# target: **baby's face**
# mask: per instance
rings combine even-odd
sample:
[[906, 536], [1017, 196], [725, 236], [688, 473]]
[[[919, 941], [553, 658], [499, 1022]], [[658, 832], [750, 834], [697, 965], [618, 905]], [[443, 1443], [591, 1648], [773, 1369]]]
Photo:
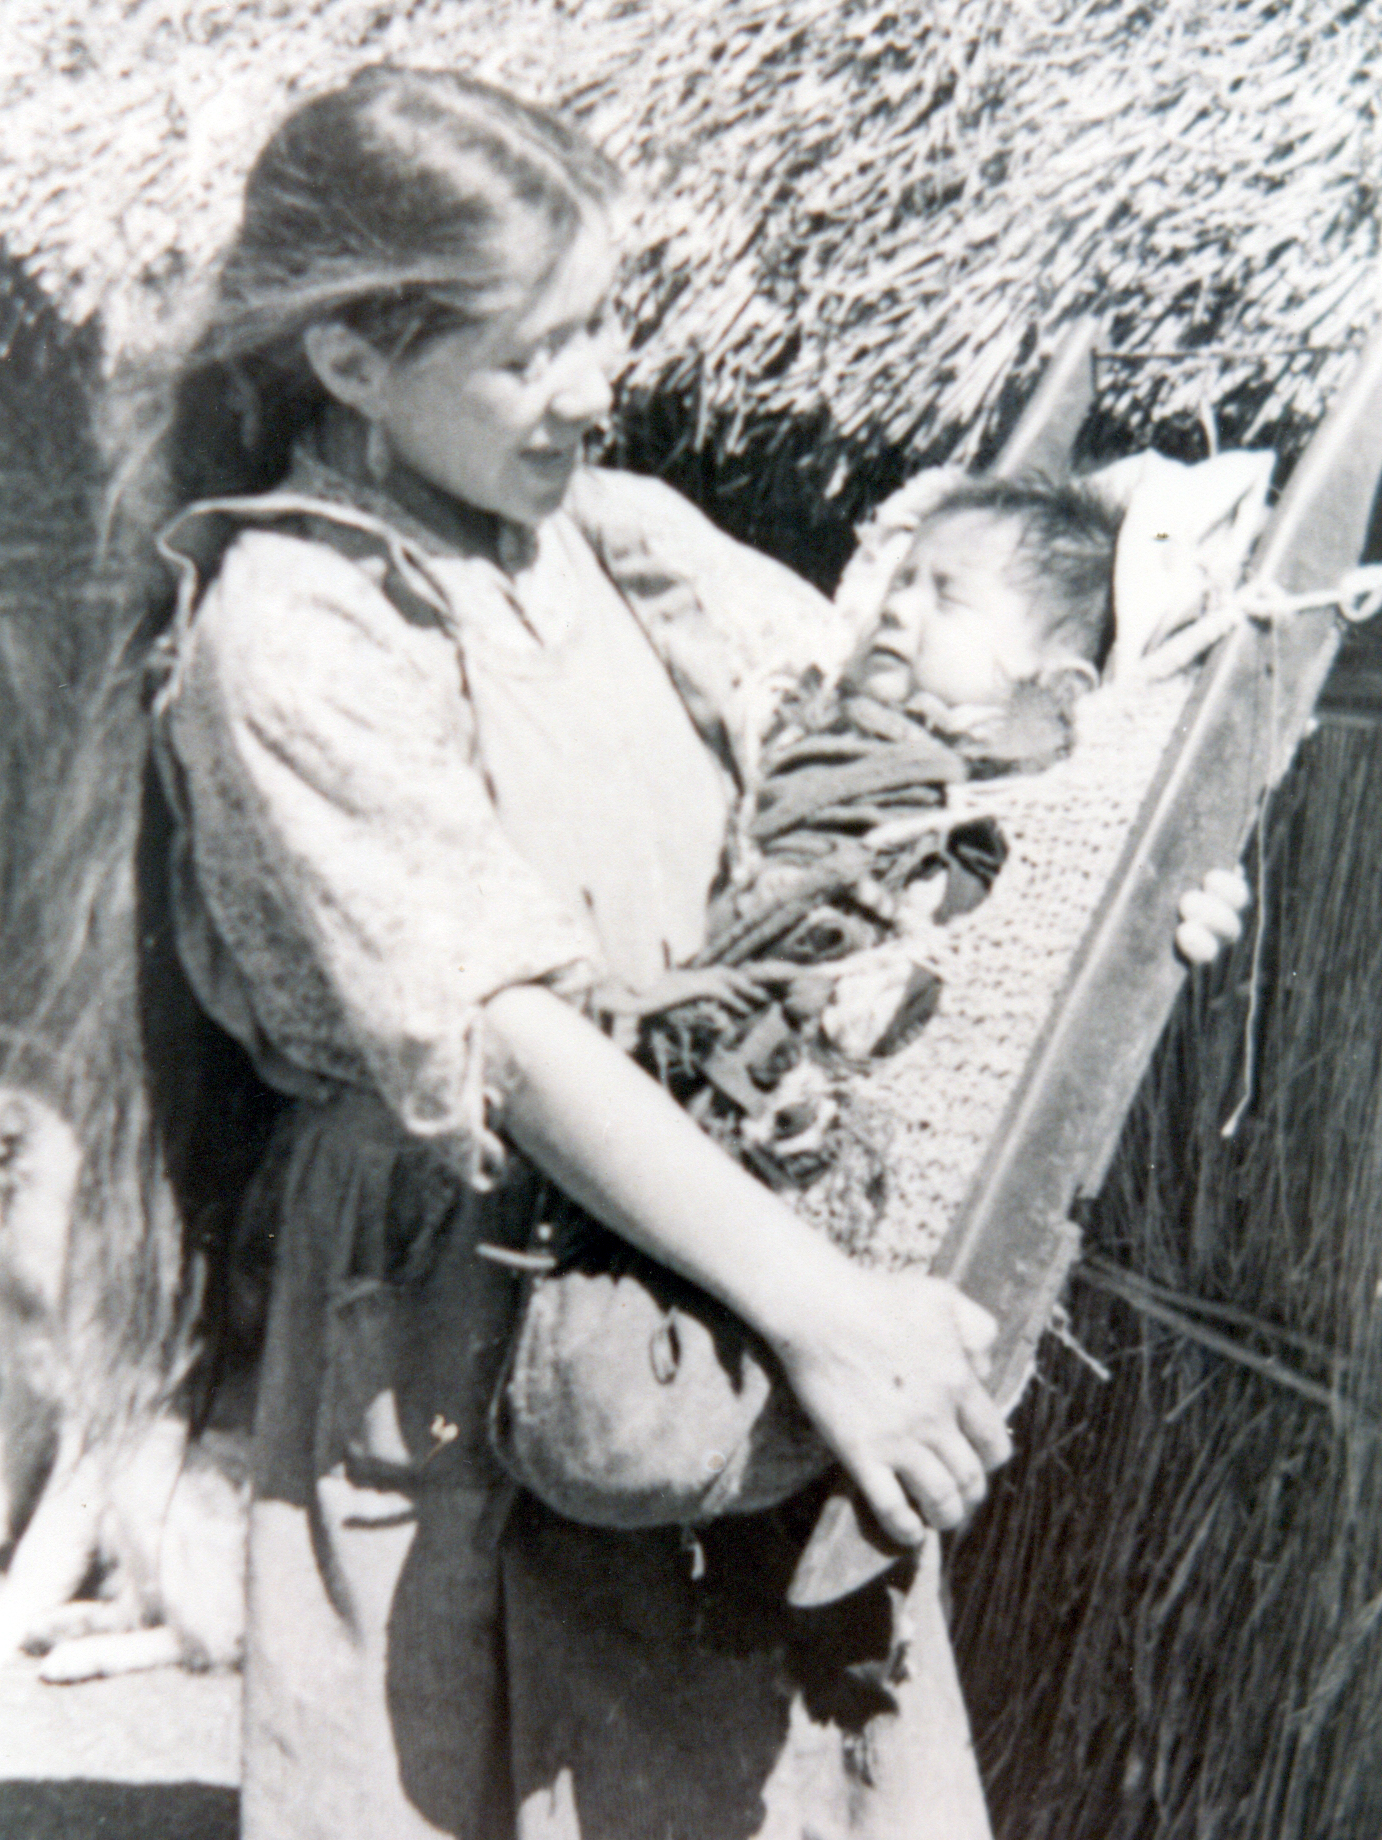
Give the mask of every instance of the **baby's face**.
[[861, 641], [844, 673], [844, 684], [890, 704], [901, 704], [917, 692], [926, 692], [951, 705], [1005, 703], [1015, 684], [1033, 676], [1042, 668], [1039, 621], [1016, 559], [1023, 528], [1015, 518], [979, 508], [942, 513], [920, 527], [910, 552], [891, 581], [878, 620]]

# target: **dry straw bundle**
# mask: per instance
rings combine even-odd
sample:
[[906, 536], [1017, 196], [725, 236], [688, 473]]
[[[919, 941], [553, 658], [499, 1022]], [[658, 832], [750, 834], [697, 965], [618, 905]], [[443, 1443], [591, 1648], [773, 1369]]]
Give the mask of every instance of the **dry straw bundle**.
[[64, 0], [12, 0], [0, 71], [7, 134], [0, 158], [0, 215], [7, 243], [75, 319], [99, 310], [112, 352], [149, 344], [202, 279], [233, 221], [238, 180], [269, 122], [291, 97], [377, 58], [460, 64], [572, 109], [628, 168], [647, 196], [635, 237], [627, 441], [642, 464], [710, 464], [722, 512], [783, 548], [783, 512], [811, 520], [825, 491], [852, 516], [881, 482], [920, 455], [974, 458], [991, 449], [1060, 325], [1090, 307], [1104, 315], [1114, 344], [1133, 354], [1198, 349], [1204, 363], [1155, 370], [1121, 360], [1106, 367], [1106, 411], [1137, 433], [1193, 422], [1204, 401], [1216, 403], [1233, 442], [1295, 434], [1314, 421], [1348, 366], [1341, 352], [1374, 317], [1370, 263], [1378, 244], [1377, 20], [1371, 7], [1297, 0], [1149, 5], [1141, 0], [968, 0], [946, 8], [740, 0], [425, 0], [390, 9], [368, 0]]

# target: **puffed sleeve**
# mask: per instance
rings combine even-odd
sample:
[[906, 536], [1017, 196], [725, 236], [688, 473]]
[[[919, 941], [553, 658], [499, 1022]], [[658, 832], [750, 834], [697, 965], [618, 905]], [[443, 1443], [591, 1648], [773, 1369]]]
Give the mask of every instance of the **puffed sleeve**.
[[737, 685], [753, 698], [756, 686], [772, 678], [795, 678], [812, 665], [831, 676], [846, 658], [854, 637], [850, 624], [832, 602], [786, 566], [725, 534], [680, 494], [660, 480], [611, 469], [586, 468], [578, 476], [566, 501], [612, 575], [655, 638], [689, 626], [692, 604], [729, 663]]
[[324, 545], [254, 530], [234, 543], [184, 635], [159, 714], [163, 745], [177, 780], [188, 870], [219, 949], [238, 975], [256, 1030], [289, 1062], [331, 1078], [371, 1083], [411, 1131], [438, 1139], [472, 1170], [483, 1127], [481, 1005], [514, 982], [550, 981], [570, 994], [589, 981], [599, 951], [585, 921], [553, 898], [502, 833], [479, 765], [457, 649], [441, 626], [406, 620], [363, 568]]

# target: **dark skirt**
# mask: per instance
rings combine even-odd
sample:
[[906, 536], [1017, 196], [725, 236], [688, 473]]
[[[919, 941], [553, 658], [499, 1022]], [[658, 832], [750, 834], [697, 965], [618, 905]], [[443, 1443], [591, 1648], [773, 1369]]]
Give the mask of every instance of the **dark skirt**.
[[819, 1501], [811, 1492], [767, 1514], [730, 1517], [694, 1531], [613, 1532], [564, 1521], [508, 1481], [488, 1446], [488, 1412], [511, 1330], [518, 1288], [507, 1270], [475, 1255], [476, 1242], [523, 1245], [537, 1190], [526, 1171], [494, 1193], [470, 1192], [366, 1094], [347, 1094], [324, 1106], [299, 1105], [249, 1207], [275, 1241], [273, 1296], [258, 1408], [256, 1490], [251, 1529], [242, 1840], [781, 1840], [979, 1840], [989, 1833], [939, 1602], [936, 1548], [842, 1604], [807, 1613], [788, 1610], [784, 1592]]

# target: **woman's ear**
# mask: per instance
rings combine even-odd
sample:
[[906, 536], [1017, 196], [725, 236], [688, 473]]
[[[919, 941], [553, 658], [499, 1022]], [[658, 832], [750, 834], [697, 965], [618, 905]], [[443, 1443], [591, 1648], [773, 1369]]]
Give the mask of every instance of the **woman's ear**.
[[390, 367], [388, 359], [362, 335], [339, 321], [325, 321], [308, 326], [303, 335], [303, 348], [312, 370], [331, 396], [370, 420], [376, 419], [380, 404], [380, 393]]

